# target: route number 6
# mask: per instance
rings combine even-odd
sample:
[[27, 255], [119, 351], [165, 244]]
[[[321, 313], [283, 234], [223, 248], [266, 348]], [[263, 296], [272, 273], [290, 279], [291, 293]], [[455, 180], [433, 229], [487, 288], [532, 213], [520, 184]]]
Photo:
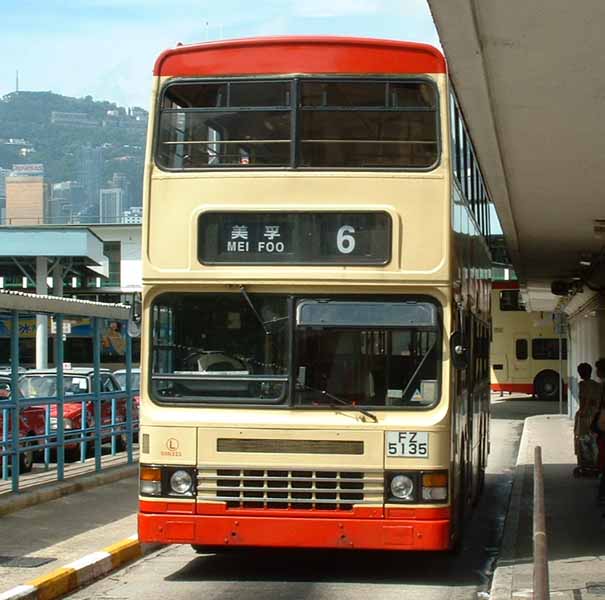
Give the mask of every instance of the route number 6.
[[338, 229], [337, 236], [337, 248], [340, 253], [345, 254], [350, 254], [354, 249], [356, 244], [355, 239], [352, 234], [356, 232], [353, 226], [348, 225], [344, 225]]

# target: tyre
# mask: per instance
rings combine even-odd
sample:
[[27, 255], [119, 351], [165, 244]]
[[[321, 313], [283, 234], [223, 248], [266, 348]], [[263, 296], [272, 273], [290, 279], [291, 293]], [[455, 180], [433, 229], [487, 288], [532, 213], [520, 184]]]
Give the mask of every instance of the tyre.
[[116, 435], [116, 452], [122, 452], [126, 451], [127, 447], [127, 434], [123, 433], [123, 434]]
[[76, 462], [80, 460], [80, 444], [74, 447], [65, 448], [64, 454], [64, 458], [65, 462]]
[[[25, 445], [26, 447], [31, 449], [19, 454], [19, 470], [21, 474], [31, 472], [33, 467], [35, 450], [33, 449], [34, 443], [32, 442], [27, 442]], [[27, 435], [34, 435], [36, 434], [30, 433]]]
[[538, 400], [547, 401], [557, 400], [559, 396], [560, 378], [558, 373], [552, 370], [544, 370], [539, 373], [534, 380], [533, 386], [534, 388], [534, 395]]

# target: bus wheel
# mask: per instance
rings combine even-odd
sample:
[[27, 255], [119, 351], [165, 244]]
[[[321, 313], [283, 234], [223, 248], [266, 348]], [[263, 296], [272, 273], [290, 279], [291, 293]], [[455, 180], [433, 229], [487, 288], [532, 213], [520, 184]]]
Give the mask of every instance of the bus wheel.
[[558, 373], [552, 370], [543, 370], [535, 378], [533, 383], [534, 393], [535, 397], [539, 400], [554, 400], [558, 399], [559, 395], [560, 378]]

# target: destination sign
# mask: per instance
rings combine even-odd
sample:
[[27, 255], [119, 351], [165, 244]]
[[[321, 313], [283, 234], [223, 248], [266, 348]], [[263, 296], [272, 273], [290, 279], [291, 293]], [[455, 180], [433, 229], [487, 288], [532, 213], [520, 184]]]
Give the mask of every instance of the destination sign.
[[349, 212], [345, 213], [327, 212], [211, 212], [200, 215], [198, 226], [198, 259], [205, 264], [225, 263], [242, 264], [256, 263], [269, 264], [304, 264], [351, 265], [384, 264], [390, 261], [391, 235], [391, 218], [386, 212]]

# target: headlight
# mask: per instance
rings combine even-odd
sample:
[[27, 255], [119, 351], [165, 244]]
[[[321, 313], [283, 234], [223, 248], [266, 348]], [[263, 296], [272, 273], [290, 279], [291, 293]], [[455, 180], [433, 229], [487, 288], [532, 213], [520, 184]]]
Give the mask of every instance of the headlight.
[[51, 416], [50, 419], [50, 429], [52, 430], [56, 430], [57, 428], [57, 417], [55, 416]]
[[192, 486], [193, 481], [191, 475], [187, 471], [181, 470], [177, 470], [171, 475], [170, 480], [170, 487], [171, 491], [177, 494], [182, 495], [190, 493]]
[[414, 481], [409, 477], [405, 475], [396, 475], [391, 479], [390, 488], [393, 496], [402, 500], [410, 500], [413, 498], [414, 490]]
[[63, 422], [64, 426], [64, 429], [67, 430], [73, 429], [73, 422], [72, 420], [68, 418], [64, 418]]

